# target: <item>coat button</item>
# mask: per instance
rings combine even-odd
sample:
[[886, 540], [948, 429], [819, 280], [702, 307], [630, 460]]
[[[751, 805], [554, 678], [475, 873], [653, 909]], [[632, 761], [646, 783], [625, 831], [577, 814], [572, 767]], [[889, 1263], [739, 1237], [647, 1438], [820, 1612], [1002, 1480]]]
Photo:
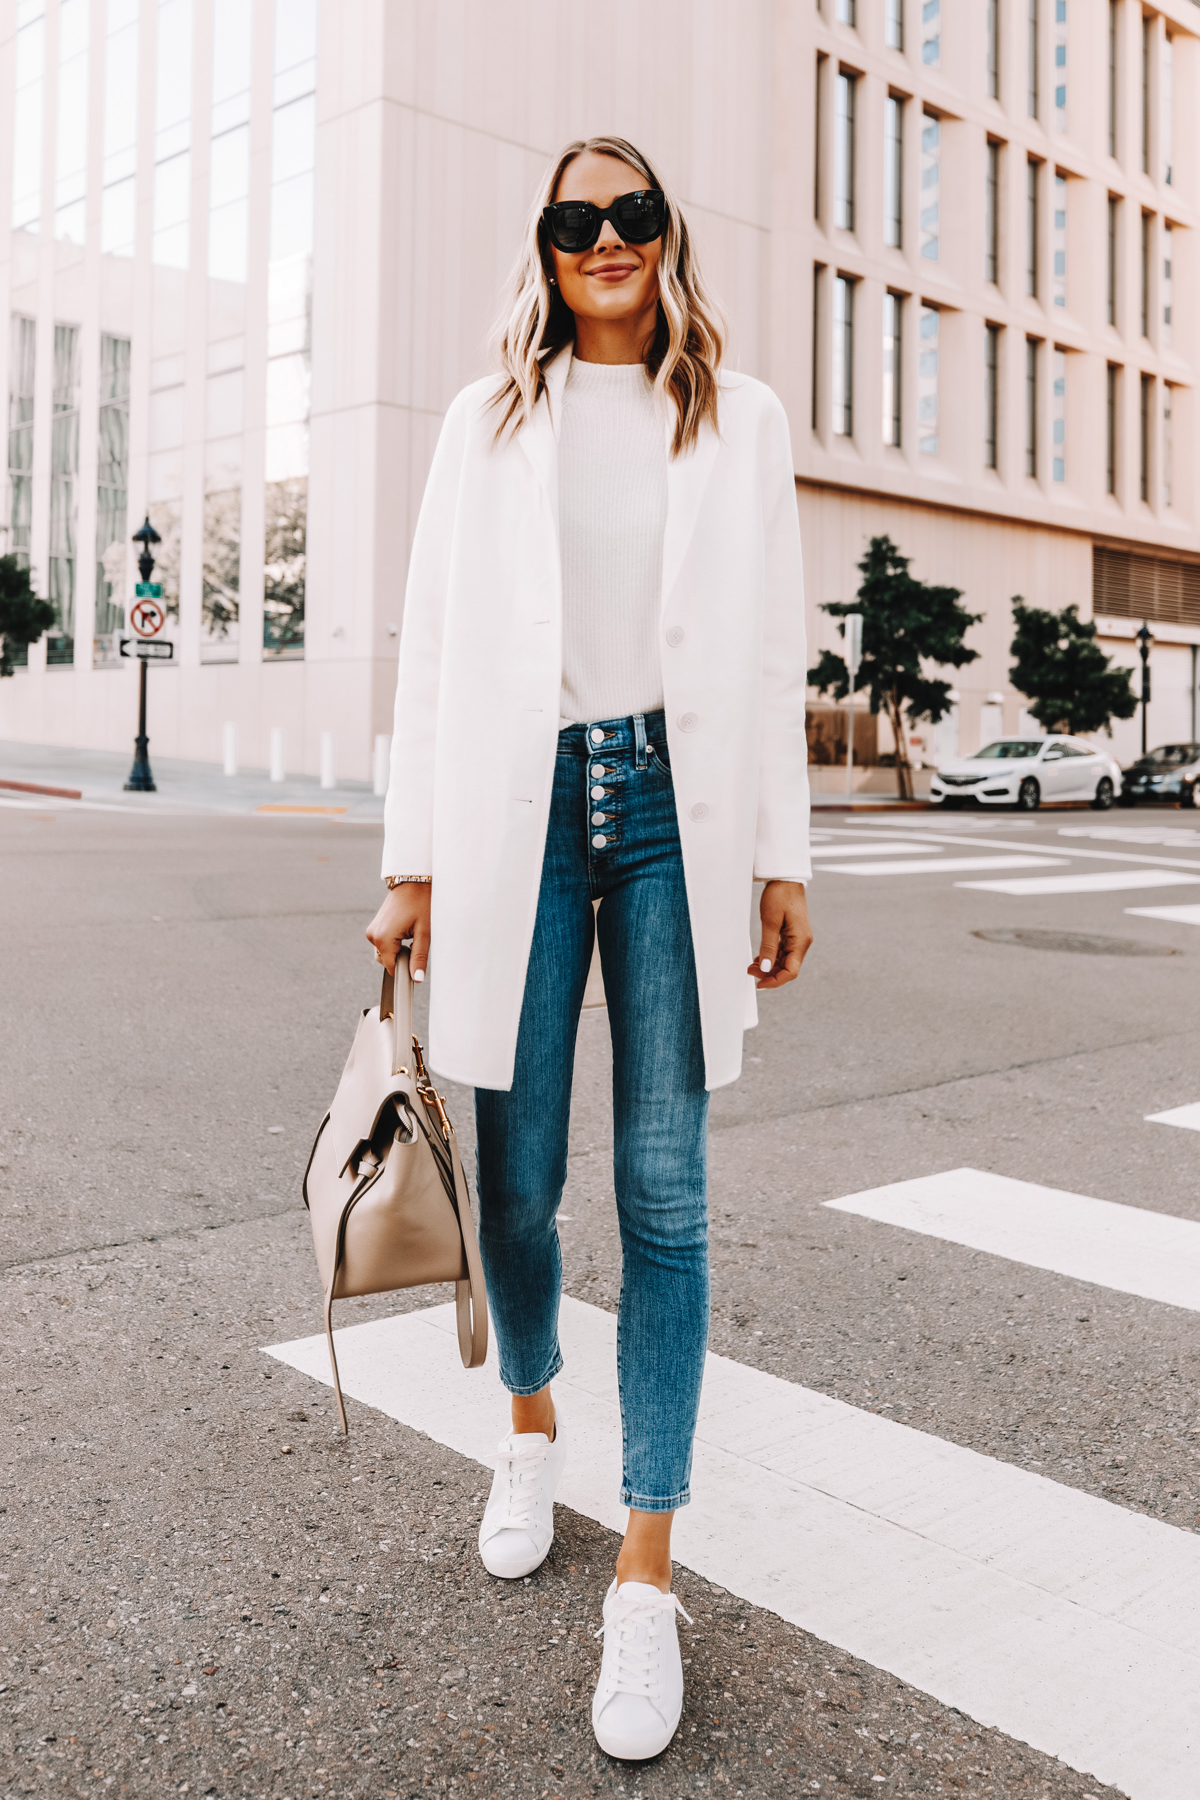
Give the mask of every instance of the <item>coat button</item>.
[[682, 714], [678, 720], [679, 728], [685, 732], [694, 732], [699, 726], [700, 722], [698, 714], [689, 711]]
[[704, 821], [709, 815], [710, 808], [706, 803], [698, 802], [690, 808], [690, 815], [693, 821], [698, 822]]
[[592, 837], [593, 847], [600, 849], [604, 848], [608, 841], [606, 836], [602, 834], [598, 834]]
[[682, 627], [677, 625], [671, 627], [666, 634], [666, 641], [672, 647], [677, 647], [684, 642], [685, 633]]
[[591, 743], [595, 745], [601, 744], [604, 740], [604, 733], [601, 728], [595, 727], [590, 731], [589, 735]]

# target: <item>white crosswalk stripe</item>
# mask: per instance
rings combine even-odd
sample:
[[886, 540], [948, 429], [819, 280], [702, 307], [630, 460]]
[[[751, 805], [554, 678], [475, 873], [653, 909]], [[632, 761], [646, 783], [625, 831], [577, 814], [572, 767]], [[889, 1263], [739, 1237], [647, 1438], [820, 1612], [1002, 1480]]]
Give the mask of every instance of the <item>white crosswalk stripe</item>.
[[1012, 895], [1076, 894], [1098, 893], [1141, 888], [1200, 884], [1200, 876], [1162, 868], [1146, 867], [1139, 869], [1125, 869], [1039, 878], [1033, 877], [999, 881], [976, 881], [955, 883], [960, 887]]
[[[1081, 1771], [1145, 1800], [1193, 1800], [1200, 1743], [1200, 1537], [721, 1357], [709, 1355], [692, 1482], [703, 1503], [678, 1514], [674, 1548], [679, 1564]], [[507, 1412], [492, 1353], [486, 1371], [467, 1373], [458, 1364], [451, 1305], [359, 1325], [337, 1333], [345, 1392], [484, 1465], [489, 1465]], [[621, 1447], [613, 1315], [567, 1298], [560, 1321], [567, 1367], [555, 1386], [574, 1447], [560, 1491], [561, 1503], [617, 1531], [625, 1524], [617, 1499]], [[272, 1347], [268, 1353], [328, 1386], [325, 1340], [318, 1336]]]
[[1191, 1103], [1173, 1109], [1145, 1116], [1147, 1122], [1157, 1122], [1194, 1130], [1200, 1131], [1200, 1103]]
[[1130, 915], [1159, 919], [1192, 925], [1200, 925], [1200, 905], [1187, 905], [1145, 908], [1125, 908], [1126, 913]]
[[851, 862], [821, 864], [822, 873], [842, 873], [860, 876], [889, 876], [920, 873], [953, 873], [967, 871], [1065, 867], [1065, 860], [1048, 855], [1004, 854], [969, 857], [938, 857], [936, 861], [927, 855], [907, 861]]

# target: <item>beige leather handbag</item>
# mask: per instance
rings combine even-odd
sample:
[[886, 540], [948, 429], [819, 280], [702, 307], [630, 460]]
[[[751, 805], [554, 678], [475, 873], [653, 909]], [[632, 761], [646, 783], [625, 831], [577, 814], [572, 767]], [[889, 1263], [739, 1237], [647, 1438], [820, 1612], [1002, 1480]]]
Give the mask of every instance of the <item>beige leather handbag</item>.
[[448, 1281], [455, 1282], [459, 1346], [464, 1367], [482, 1366], [488, 1349], [486, 1292], [463, 1167], [455, 1134], [442, 1100], [430, 1082], [412, 1028], [412, 984], [407, 947], [398, 955], [395, 978], [385, 972], [380, 1004], [363, 1012], [334, 1100], [317, 1133], [303, 1182], [304, 1199], [310, 1214], [319, 1273], [325, 1291], [324, 1318], [341, 1427], [348, 1434], [332, 1332], [332, 1300]]

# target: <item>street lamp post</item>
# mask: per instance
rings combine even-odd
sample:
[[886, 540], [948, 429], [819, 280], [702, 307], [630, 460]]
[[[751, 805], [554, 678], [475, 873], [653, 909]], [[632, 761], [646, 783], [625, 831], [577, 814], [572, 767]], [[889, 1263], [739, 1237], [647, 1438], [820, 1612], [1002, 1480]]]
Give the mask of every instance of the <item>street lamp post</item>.
[[[139, 711], [138, 734], [135, 740], [135, 756], [130, 775], [125, 785], [125, 791], [156, 792], [156, 787], [148, 759], [147, 712], [147, 660], [139, 658]], [[142, 545], [138, 565], [143, 584], [150, 584], [155, 562], [150, 546], [161, 542], [160, 536], [151, 524], [147, 515], [142, 527], [132, 535], [134, 542]]]
[[1150, 646], [1153, 640], [1148, 624], [1144, 621], [1139, 631], [1135, 634], [1142, 664], [1141, 705], [1141, 750], [1143, 757], [1147, 754], [1147, 716], [1151, 693], [1151, 685], [1149, 665]]

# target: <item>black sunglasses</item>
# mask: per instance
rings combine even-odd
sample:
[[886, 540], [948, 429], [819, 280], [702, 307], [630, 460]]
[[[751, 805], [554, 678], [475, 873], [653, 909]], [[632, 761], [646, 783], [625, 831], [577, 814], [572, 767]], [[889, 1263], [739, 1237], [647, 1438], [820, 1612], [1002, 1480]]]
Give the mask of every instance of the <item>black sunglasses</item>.
[[542, 218], [551, 241], [562, 253], [575, 254], [590, 250], [597, 241], [605, 221], [609, 220], [624, 243], [645, 244], [662, 235], [669, 216], [664, 194], [660, 190], [646, 189], [620, 196], [605, 210], [585, 201], [552, 203], [544, 208]]

